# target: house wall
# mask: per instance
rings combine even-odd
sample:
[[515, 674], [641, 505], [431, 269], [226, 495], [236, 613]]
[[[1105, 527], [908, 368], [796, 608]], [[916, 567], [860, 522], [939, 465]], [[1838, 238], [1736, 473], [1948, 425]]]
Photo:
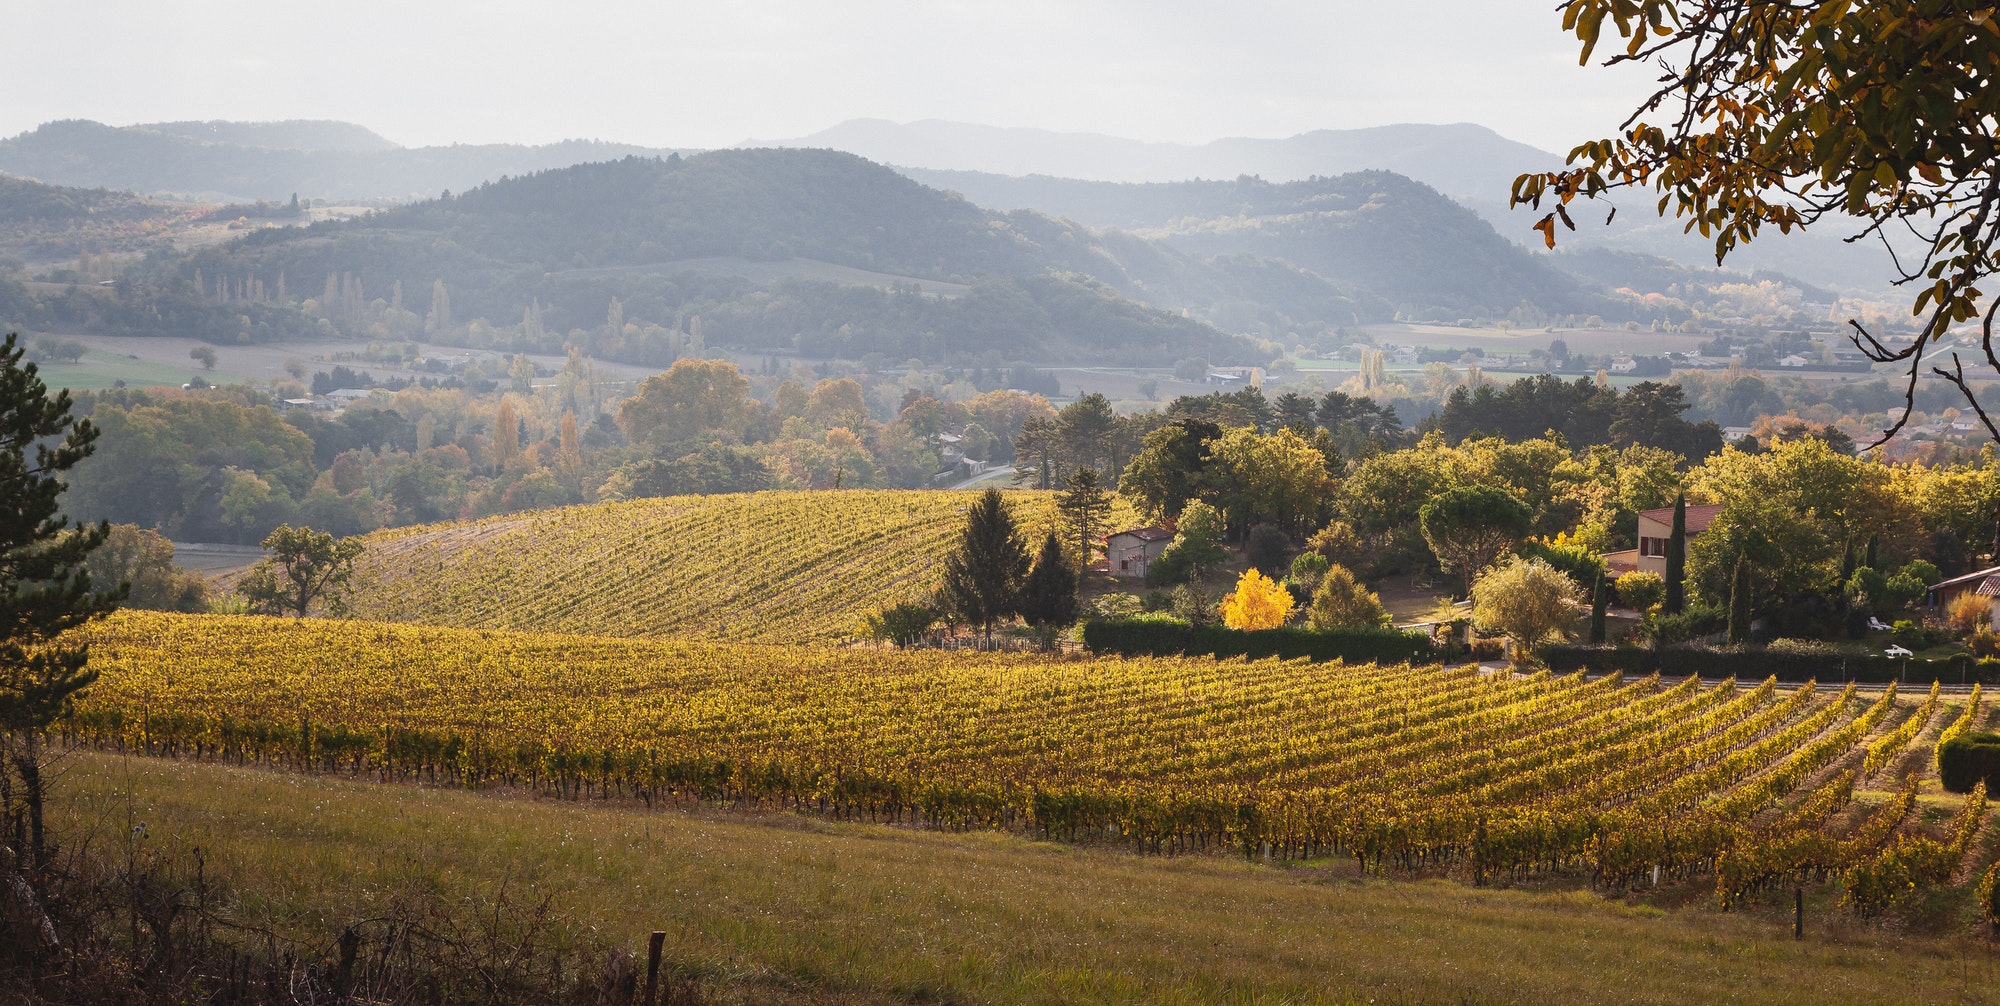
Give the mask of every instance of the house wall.
[[[1953, 605], [1962, 595], [1975, 592], [1980, 585], [1979, 581], [1951, 590], [1938, 592], [1939, 607], [1937, 612], [1941, 616], [1948, 615]], [[2000, 597], [1985, 598], [1989, 604], [1989, 626], [2000, 627]]]
[[1143, 578], [1151, 561], [1159, 556], [1171, 541], [1167, 539], [1149, 542], [1131, 537], [1116, 537], [1109, 542], [1107, 548], [1108, 570], [1112, 575], [1124, 577]]

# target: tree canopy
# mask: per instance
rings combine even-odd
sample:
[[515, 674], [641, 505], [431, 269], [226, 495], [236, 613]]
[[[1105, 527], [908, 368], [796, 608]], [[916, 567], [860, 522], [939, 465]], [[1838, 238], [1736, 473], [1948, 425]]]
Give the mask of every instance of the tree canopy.
[[[1881, 436], [1887, 441], [1906, 425], [1927, 357], [1953, 324], [1982, 318], [1984, 365], [2000, 375], [1992, 324], [1999, 303], [1980, 289], [2000, 265], [2000, 139], [1994, 126], [2000, 111], [2000, 24], [1991, 5], [1947, 0], [1568, 0], [1560, 5], [1563, 29], [1575, 33], [1587, 65], [1610, 26], [1625, 43], [1605, 63], [1658, 63], [1662, 84], [1622, 125], [1619, 135], [1577, 145], [1563, 170], [1524, 175], [1514, 182], [1512, 202], [1551, 209], [1536, 225], [1552, 248], [1558, 224], [1575, 229], [1570, 207], [1578, 196], [1596, 200], [1620, 188], [1652, 189], [1661, 215], [1671, 208], [1687, 230], [1713, 239], [1718, 262], [1769, 225], [1786, 233], [1830, 219], [1848, 224], [1854, 239], [1880, 242], [1894, 254], [1894, 282], [1912, 287], [1917, 333], [1900, 347], [1853, 321], [1853, 341], [1874, 360], [1907, 365], [1906, 408]], [[2000, 440], [2000, 428], [1975, 396], [1958, 352], [1947, 366], [1932, 365], [1931, 372], [1957, 384], [1994, 439]]]

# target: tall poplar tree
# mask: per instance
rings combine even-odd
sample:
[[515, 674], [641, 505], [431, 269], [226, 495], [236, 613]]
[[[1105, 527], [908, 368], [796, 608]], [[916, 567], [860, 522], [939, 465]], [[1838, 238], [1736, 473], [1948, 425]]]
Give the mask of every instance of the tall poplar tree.
[[1751, 605], [1750, 588], [1747, 563], [1744, 558], [1739, 556], [1736, 561], [1733, 573], [1727, 626], [1728, 642], [1734, 646], [1750, 642]]
[[1021, 588], [1030, 566], [1030, 558], [999, 490], [989, 488], [971, 507], [958, 549], [947, 559], [941, 591], [945, 600], [967, 625], [979, 625], [990, 641], [994, 625], [1018, 614]]
[[1665, 558], [1665, 595], [1662, 606], [1663, 613], [1669, 615], [1680, 614], [1685, 608], [1686, 535], [1686, 500], [1683, 492], [1677, 496]]

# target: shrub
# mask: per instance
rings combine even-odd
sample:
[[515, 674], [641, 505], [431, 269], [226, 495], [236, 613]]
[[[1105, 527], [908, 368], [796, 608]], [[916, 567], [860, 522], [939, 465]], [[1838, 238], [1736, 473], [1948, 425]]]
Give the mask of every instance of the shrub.
[[1169, 612], [1189, 624], [1202, 625], [1218, 622], [1219, 616], [1214, 596], [1204, 589], [1192, 583], [1184, 583], [1172, 590]]
[[1342, 628], [1364, 626], [1387, 626], [1392, 619], [1381, 603], [1377, 594], [1356, 581], [1351, 572], [1344, 567], [1334, 566], [1321, 578], [1318, 590], [1312, 599], [1307, 619], [1315, 630], [1326, 631]]
[[1195, 625], [1156, 616], [1143, 619], [1091, 621], [1084, 626], [1084, 643], [1094, 652], [1136, 656], [1198, 656], [1297, 659], [1302, 658], [1320, 662], [1338, 660], [1354, 663], [1404, 663], [1432, 658], [1434, 645], [1426, 634], [1382, 628], [1352, 628], [1321, 632], [1295, 626], [1244, 632], [1217, 625]]
[[901, 647], [923, 636], [939, 619], [939, 612], [932, 606], [918, 602], [902, 602], [883, 609], [877, 613], [866, 616], [868, 635], [877, 642], [891, 642]]
[[1939, 774], [1944, 788], [1952, 792], [1967, 793], [1983, 780], [1990, 791], [2000, 787], [2000, 732], [1965, 733], [1941, 745], [1938, 750]]
[[1283, 575], [1292, 552], [1291, 539], [1280, 529], [1270, 524], [1261, 524], [1251, 530], [1245, 548], [1245, 554], [1251, 566], [1274, 578]]
[[1570, 577], [1541, 560], [1516, 558], [1481, 575], [1473, 589], [1474, 621], [1480, 628], [1496, 630], [1510, 636], [1524, 653], [1549, 638], [1563, 636], [1584, 608], [1581, 589]]
[[1504, 640], [1497, 638], [1477, 638], [1471, 644], [1468, 655], [1471, 660], [1479, 662], [1497, 661], [1505, 657], [1505, 651]]
[[1658, 574], [1645, 571], [1637, 571], [1620, 576], [1615, 582], [1615, 589], [1621, 603], [1644, 613], [1661, 602], [1665, 593], [1665, 582]]
[[1690, 607], [1680, 613], [1672, 615], [1656, 613], [1648, 616], [1641, 627], [1641, 634], [1658, 646], [1669, 646], [1722, 632], [1727, 626], [1727, 613], [1723, 609], [1707, 607]]
[[1986, 629], [1981, 629], [1972, 633], [1967, 640], [1967, 647], [1975, 657], [1986, 658], [2000, 657], [2000, 634]]
[[1989, 626], [1992, 612], [1991, 604], [1988, 599], [1968, 591], [1955, 599], [1948, 608], [1947, 621], [1955, 629], [1962, 632], [1973, 632]]
[[1891, 638], [1897, 644], [1913, 650], [1921, 649], [1928, 645], [1928, 634], [1914, 622], [1909, 620], [1897, 620], [1892, 627]]
[[1301, 587], [1309, 595], [1317, 590], [1323, 578], [1332, 566], [1326, 557], [1317, 552], [1307, 551], [1299, 554], [1291, 562], [1288, 581]]

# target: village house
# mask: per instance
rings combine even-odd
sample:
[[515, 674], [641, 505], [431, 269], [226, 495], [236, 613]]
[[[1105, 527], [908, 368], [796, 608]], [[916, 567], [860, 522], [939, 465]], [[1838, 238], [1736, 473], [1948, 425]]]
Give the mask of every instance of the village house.
[[1927, 606], [1937, 611], [1948, 612], [1958, 599], [1969, 594], [1983, 598], [1989, 605], [1991, 611], [1990, 624], [2000, 625], [2000, 565], [1946, 580], [1928, 588]]
[[1155, 526], [1147, 526], [1120, 531], [1107, 536], [1105, 540], [1107, 571], [1116, 577], [1144, 578], [1152, 560], [1158, 558], [1175, 536], [1174, 532]]
[[[1631, 572], [1642, 571], [1665, 575], [1668, 542], [1670, 541], [1674, 507], [1665, 507], [1643, 511], [1638, 516], [1638, 548], [1601, 555], [1609, 576], [1614, 577]], [[1689, 541], [1706, 531], [1724, 508], [1720, 505], [1691, 505], [1686, 508], [1685, 529]]]

